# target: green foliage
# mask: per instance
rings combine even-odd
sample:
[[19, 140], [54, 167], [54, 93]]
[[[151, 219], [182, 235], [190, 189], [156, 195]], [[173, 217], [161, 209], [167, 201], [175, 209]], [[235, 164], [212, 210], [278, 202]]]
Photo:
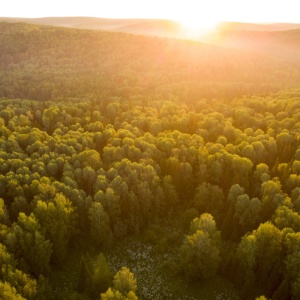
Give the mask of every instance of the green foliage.
[[217, 230], [215, 222], [213, 218], [210, 214], [202, 214], [200, 218], [196, 218], [191, 222], [190, 229], [190, 235], [187, 236], [181, 249], [182, 267], [187, 278], [194, 279], [192, 278], [206, 279], [215, 276], [220, 262], [220, 249], [221, 245], [220, 232]]
[[99, 295], [100, 293], [105, 291], [110, 285], [111, 284], [112, 276], [109, 265], [108, 264], [104, 255], [102, 253], [96, 257], [95, 266], [93, 270], [91, 279], [95, 292], [93, 293]]
[[[262, 50], [261, 46], [244, 51], [207, 46], [194, 42], [103, 32], [1, 22], [0, 27], [0, 224], [1, 260], [1, 297], [6, 299], [43, 299], [47, 294], [47, 278], [39, 277], [55, 268], [62, 269], [69, 253], [76, 251], [99, 251], [111, 249], [115, 242], [123, 241], [132, 233], [151, 243], [156, 254], [161, 255], [170, 249], [178, 249], [183, 234], [178, 228], [191, 229], [178, 253], [181, 258], [181, 268], [188, 278], [206, 279], [216, 275], [221, 264], [222, 274], [233, 274], [239, 287], [248, 298], [261, 294], [273, 299], [298, 299], [300, 293], [298, 237], [300, 226], [300, 149], [299, 144], [300, 94], [298, 89], [276, 92], [284, 88], [299, 87], [300, 71], [299, 32], [282, 32], [276, 43], [285, 47], [281, 54], [275, 46]], [[104, 299], [136, 299], [136, 283], [132, 273], [126, 268], [116, 274], [115, 285], [109, 289], [111, 277], [107, 262], [101, 254], [96, 260], [83, 255], [78, 276], [78, 294], [66, 291], [72, 298], [85, 297], [84, 293]], [[230, 251], [225, 247], [228, 238], [233, 244]], [[174, 229], [166, 230], [165, 224], [174, 224]]]
[[211, 183], [204, 183], [200, 184], [197, 188], [196, 193], [194, 199], [194, 207], [198, 209], [202, 213], [206, 212], [211, 214], [217, 218], [218, 217], [219, 217], [224, 205], [224, 197], [222, 189], [219, 186], [210, 184]]
[[52, 257], [55, 263], [61, 263], [64, 259], [67, 253], [67, 247], [69, 240], [72, 236], [72, 234], [75, 230], [76, 223], [76, 219], [77, 215], [75, 213], [71, 203], [63, 194], [57, 194], [53, 201], [47, 203], [43, 201], [38, 201], [34, 210], [34, 213], [41, 224], [41, 228], [46, 238], [50, 240], [53, 246], [53, 255]]
[[48, 239], [47, 241], [42, 233], [42, 229], [33, 213], [28, 218], [24, 213], [20, 213], [17, 222], [13, 224], [11, 230], [8, 234], [6, 238], [5, 243], [10, 251], [14, 254], [15, 258], [18, 259], [18, 264], [21, 269], [28, 272], [31, 272], [37, 276], [40, 274], [48, 273], [49, 269], [49, 265], [50, 257], [52, 253], [52, 245]]
[[116, 300], [137, 300], [138, 298], [135, 293], [137, 289], [136, 279], [134, 278], [134, 274], [126, 267], [122, 267], [122, 269], [117, 272], [114, 277], [113, 282], [113, 288], [109, 288], [106, 292], [101, 294], [101, 300], [115, 299]]
[[23, 298], [21, 295], [17, 294], [16, 289], [10, 286], [9, 283], [5, 282], [4, 284], [1, 280], [0, 283], [0, 295], [2, 299], [11, 300], [23, 300], [27, 298]]
[[299, 252], [300, 242], [300, 236], [299, 232], [295, 233], [291, 232], [292, 233], [287, 233], [285, 237], [284, 244], [285, 245], [287, 254], [284, 261], [285, 267], [285, 273], [286, 277], [290, 283], [291, 285], [291, 290], [290, 292], [292, 296], [292, 299], [297, 299], [299, 296], [299, 268], [300, 268], [299, 264], [300, 260], [299, 261], [300, 256]]
[[135, 292], [136, 292], [137, 288], [137, 283], [133, 273], [126, 267], [122, 267], [115, 275], [113, 280], [113, 284], [114, 288], [120, 292], [125, 295], [129, 293], [130, 291]]
[[276, 286], [282, 275], [282, 260], [281, 260], [283, 253], [283, 235], [281, 231], [271, 223], [267, 222], [268, 223], [261, 224], [257, 230], [253, 231], [253, 233], [243, 237], [239, 245], [238, 252], [239, 259], [244, 271], [244, 280], [246, 280], [244, 286], [254, 284], [255, 281], [265, 289], [268, 294], [272, 294], [276, 290]]
[[235, 217], [239, 220], [239, 224], [247, 228], [253, 228], [254, 225], [257, 224], [260, 219], [261, 205], [261, 203], [258, 198], [255, 198], [249, 199], [249, 195], [245, 194], [237, 197], [235, 204]]
[[125, 296], [120, 292], [117, 290], [116, 290], [109, 288], [106, 292], [101, 294], [101, 300], [137, 300], [138, 298], [133, 291], [131, 291]]
[[0, 199], [0, 222], [1, 224], [5, 224], [7, 223], [9, 218], [8, 219], [8, 214], [7, 209], [5, 205], [4, 201], [1, 197]]
[[196, 278], [201, 279], [205, 279], [213, 277], [216, 273], [220, 262], [219, 250], [212, 242], [209, 236], [209, 234], [201, 230], [197, 230], [197, 232], [192, 235], [187, 237], [185, 242], [181, 249], [182, 253], [182, 264], [186, 277], [191, 279]]
[[91, 206], [88, 211], [88, 215], [90, 224], [90, 232], [91, 238], [95, 246], [104, 245], [109, 244], [110, 236], [111, 238], [112, 234], [110, 227], [110, 224], [109, 217], [106, 211], [104, 210], [102, 205], [98, 202], [93, 202]]
[[213, 216], [207, 213], [203, 213], [199, 218], [194, 218], [190, 225], [190, 234], [194, 234], [195, 233], [199, 230], [208, 233], [208, 234], [211, 239], [213, 244], [214, 244], [220, 248], [221, 244], [221, 240], [220, 233], [217, 229], [217, 227], [214, 219]]
[[107, 290], [110, 285], [111, 285], [112, 281], [112, 275], [108, 264], [104, 255], [101, 252], [95, 259], [93, 262], [89, 255], [84, 256], [86, 257], [81, 257], [79, 275], [77, 285], [77, 289], [78, 293], [86, 293], [92, 297], [97, 297], [101, 293]]
[[198, 210], [194, 208], [189, 208], [191, 209], [186, 210], [183, 216], [183, 220], [182, 222], [185, 229], [188, 229], [193, 219], [194, 220], [197, 216], [198, 218], [199, 214]]
[[[40, 276], [37, 280], [33, 278], [29, 275], [16, 268], [17, 262], [13, 257], [13, 255], [9, 253], [4, 245], [0, 244], [0, 277], [3, 282], [11, 286], [11, 292], [16, 291], [16, 293], [20, 295], [26, 299], [44, 299], [45, 294], [47, 287], [47, 283], [44, 278], [45, 277]], [[7, 286], [2, 288], [5, 290], [10, 288]], [[3, 299], [7, 299], [4, 296]]]

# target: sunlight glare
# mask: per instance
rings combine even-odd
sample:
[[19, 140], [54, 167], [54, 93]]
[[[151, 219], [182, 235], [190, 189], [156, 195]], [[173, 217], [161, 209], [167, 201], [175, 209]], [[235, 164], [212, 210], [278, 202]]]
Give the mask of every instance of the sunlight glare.
[[184, 33], [187, 37], [199, 37], [206, 34], [210, 33], [215, 30], [218, 25], [221, 21], [222, 20], [218, 20], [207, 17], [199, 16], [190, 16], [184, 17], [182, 16], [178, 18], [178, 22], [180, 23]]

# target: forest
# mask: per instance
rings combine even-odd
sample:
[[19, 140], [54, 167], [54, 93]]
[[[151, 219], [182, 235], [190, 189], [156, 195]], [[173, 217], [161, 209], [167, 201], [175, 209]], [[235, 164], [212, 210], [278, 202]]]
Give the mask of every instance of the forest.
[[[68, 299], [72, 300], [201, 299], [265, 299], [295, 300], [300, 298], [300, 31], [296, 29], [277, 32], [226, 32], [217, 46], [189, 40], [153, 37], [131, 34], [20, 23], [0, 22], [0, 298], [6, 300], [21, 300]], [[243, 44], [243, 48], [228, 46], [239, 42]]]

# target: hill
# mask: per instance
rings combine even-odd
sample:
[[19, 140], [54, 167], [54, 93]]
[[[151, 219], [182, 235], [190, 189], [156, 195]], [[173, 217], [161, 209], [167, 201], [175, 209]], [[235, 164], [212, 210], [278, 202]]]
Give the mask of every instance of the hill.
[[215, 32], [206, 37], [205, 41], [217, 45], [225, 47], [245, 49], [249, 49], [262, 52], [269, 52], [270, 55], [274, 55], [292, 56], [292, 60], [299, 54], [300, 38], [300, 24], [258, 24], [236, 23], [224, 23], [219, 26]]
[[234, 30], [221, 30], [217, 32], [215, 36], [215, 43], [221, 45], [229, 47], [233, 47], [246, 48], [259, 47], [259, 46], [268, 48], [273, 47], [273, 50], [277, 51], [276, 47], [282, 46], [286, 47], [288, 52], [294, 48], [298, 48], [300, 44], [300, 28], [297, 29], [286, 30], [276, 31], [266, 31], [260, 30], [256, 31], [250, 30], [240, 30], [242, 29]]
[[[107, 18], [85, 17], [56, 17], [34, 18], [10, 18], [0, 17], [0, 22], [17, 22], [41, 25], [47, 25], [83, 29], [91, 29], [98, 30], [122, 32], [135, 34], [184, 39], [190, 39], [202, 41], [207, 41], [208, 39], [202, 36], [196, 36], [186, 35], [186, 29], [183, 29], [179, 22], [160, 19], [115, 19]], [[249, 31], [253, 32], [260, 31], [283, 31], [287, 30], [300, 29], [300, 24], [284, 23], [262, 24], [231, 22], [223, 22], [217, 26], [215, 30], [210, 33], [210, 37], [217, 37], [224, 32]]]
[[294, 23], [251, 23], [231, 22], [223, 22], [217, 27], [217, 31], [235, 31], [239, 30], [256, 31], [282, 31], [296, 29], [300, 29], [300, 24]]
[[[293, 53], [293, 48], [283, 56], [279, 56], [248, 46], [242, 50], [209, 45], [193, 41], [172, 39], [166, 39], [120, 33], [67, 28], [19, 23], [1, 22], [0, 27], [0, 69], [0, 97], [42, 99], [46, 100], [61, 97], [83, 97], [88, 94], [103, 98], [113, 95], [127, 99], [134, 95], [146, 98], [151, 98], [159, 96], [167, 98], [178, 97], [193, 101], [199, 97], [213, 98], [217, 97], [228, 98], [237, 95], [269, 92], [278, 90], [284, 87], [295, 87], [299, 81], [299, 53]], [[281, 38], [282, 43], [289, 47], [290, 40]], [[61, 90], [64, 85], [64, 94], [58, 93], [57, 89]], [[290, 34], [299, 35], [298, 30]], [[294, 37], [291, 42], [297, 43]]]
[[154, 36], [177, 38], [184, 38], [180, 24], [174, 21], [154, 19], [115, 19], [103, 18], [81, 17], [48, 17], [46, 18], [0, 18], [0, 21], [11, 22], [19, 22], [32, 24], [45, 25], [57, 26], [73, 28], [112, 31]]

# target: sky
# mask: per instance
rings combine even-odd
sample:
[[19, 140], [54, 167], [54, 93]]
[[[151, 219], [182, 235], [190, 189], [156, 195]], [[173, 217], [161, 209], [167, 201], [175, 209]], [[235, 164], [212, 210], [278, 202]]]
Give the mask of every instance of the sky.
[[176, 20], [191, 27], [208, 27], [216, 24], [222, 21], [231, 21], [261, 23], [273, 23], [277, 22], [286, 23], [300, 23], [299, 4], [300, 0], [204, 0], [102, 0], [17, 0], [0, 0], [2, 4], [0, 7], [0, 17], [26, 17], [31, 18], [57, 16], [86, 16], [108, 18], [142, 18], [167, 19]]

